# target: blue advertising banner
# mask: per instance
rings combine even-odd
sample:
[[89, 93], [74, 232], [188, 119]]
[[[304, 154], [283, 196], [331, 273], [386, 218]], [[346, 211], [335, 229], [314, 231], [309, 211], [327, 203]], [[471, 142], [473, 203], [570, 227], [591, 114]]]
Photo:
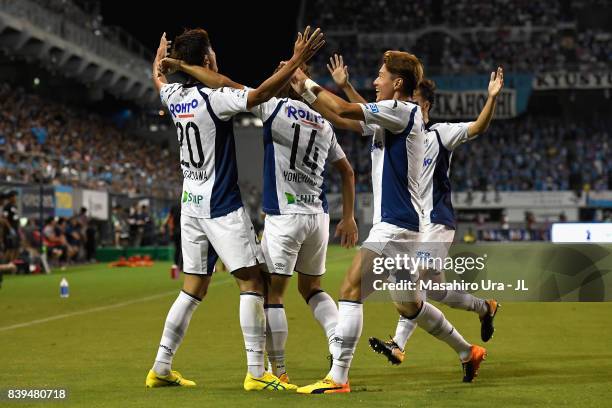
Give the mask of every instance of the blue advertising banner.
[[72, 187], [64, 186], [55, 186], [55, 216], [60, 217], [70, 217], [74, 214], [73, 207], [73, 191]]

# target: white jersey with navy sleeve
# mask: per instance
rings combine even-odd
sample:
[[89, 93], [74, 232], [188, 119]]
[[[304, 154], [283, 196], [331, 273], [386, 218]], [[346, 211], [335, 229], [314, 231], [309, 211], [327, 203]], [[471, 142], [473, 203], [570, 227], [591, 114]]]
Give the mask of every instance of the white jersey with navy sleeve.
[[270, 215], [327, 213], [328, 209], [324, 189], [324, 170], [326, 161], [331, 163], [346, 157], [338, 143], [332, 127], [322, 116], [303, 102], [287, 98], [273, 98], [250, 110], [264, 122], [264, 166], [263, 211]]
[[453, 150], [468, 140], [468, 127], [473, 122], [464, 122], [462, 123], [437, 123], [430, 126], [426, 129], [426, 149], [421, 178], [421, 183], [423, 190], [423, 200], [424, 212], [421, 222], [422, 227], [431, 224], [429, 223], [444, 225], [452, 229], [456, 228], [456, 223], [451, 198], [450, 168]]
[[373, 224], [384, 222], [413, 231], [418, 231], [422, 212], [420, 179], [425, 150], [424, 126], [420, 106], [410, 102], [394, 100], [386, 100], [376, 103], [361, 104], [365, 119], [362, 123], [364, 136], [374, 136], [371, 147], [372, 167], [372, 179], [374, 203], [374, 215]]
[[241, 207], [242, 203], [238, 183], [232, 116], [240, 112], [247, 112], [247, 90], [224, 88], [213, 90], [198, 83], [185, 85], [177, 83], [163, 85], [160, 92], [161, 101], [169, 110], [173, 121], [177, 129], [180, 154], [181, 169], [184, 177], [182, 199], [182, 214], [197, 218], [214, 218], [223, 216]]

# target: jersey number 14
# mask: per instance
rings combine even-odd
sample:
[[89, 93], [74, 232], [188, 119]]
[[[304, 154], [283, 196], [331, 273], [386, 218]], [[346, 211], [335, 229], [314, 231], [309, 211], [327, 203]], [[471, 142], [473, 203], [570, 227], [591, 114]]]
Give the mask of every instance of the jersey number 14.
[[[317, 134], [317, 130], [313, 129], [311, 133], [305, 154], [302, 162], [305, 167], [311, 170], [311, 174], [314, 175], [317, 168], [318, 151], [318, 147], [315, 147], [312, 159], [309, 157], [312, 152], [316, 134]], [[294, 135], [291, 152], [290, 161], [290, 169], [295, 170], [295, 165], [300, 135], [301, 125], [294, 123], [291, 127], [295, 129], [294, 131]]]

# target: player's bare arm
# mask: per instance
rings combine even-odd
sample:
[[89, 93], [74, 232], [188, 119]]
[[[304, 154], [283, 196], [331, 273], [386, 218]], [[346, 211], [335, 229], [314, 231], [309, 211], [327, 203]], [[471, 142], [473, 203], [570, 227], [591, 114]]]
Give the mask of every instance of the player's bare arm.
[[[334, 127], [361, 133], [363, 131], [359, 121], [350, 119], [342, 118], [332, 110], [325, 105], [319, 104], [315, 106], [313, 102], [312, 106], [326, 119], [331, 122]], [[305, 86], [305, 81], [309, 79], [302, 70], [298, 68], [293, 75], [291, 82], [291, 85], [296, 92], [300, 95], [304, 95], [306, 91]], [[330, 94], [344, 102], [342, 99], [330, 93]]]
[[346, 95], [350, 102], [355, 103], [368, 103], [357, 91], [350, 82], [349, 79], [348, 66], [344, 64], [342, 55], [334, 54], [334, 56], [330, 58], [330, 62], [327, 67], [335, 83]]
[[310, 33], [310, 25], [304, 30], [304, 34], [299, 33], [296, 41], [294, 45], [294, 51], [290, 60], [279, 70], [265, 81], [258, 87], [248, 93], [247, 106], [247, 110], [268, 100], [277, 94], [287, 83], [291, 78], [294, 72], [298, 69], [300, 65], [306, 62], [323, 46], [325, 42], [323, 34], [318, 27], [314, 32]]
[[168, 48], [170, 44], [166, 37], [166, 33], [164, 32], [160, 39], [160, 41], [152, 67], [152, 79], [157, 92], [161, 91], [162, 86], [168, 83], [166, 78], [164, 74], [159, 71], [160, 62], [166, 57]]
[[333, 162], [333, 166], [341, 174], [342, 182], [343, 213], [343, 217], [337, 226], [335, 234], [336, 237], [340, 236], [342, 248], [351, 248], [356, 245], [358, 238], [358, 231], [354, 216], [355, 188], [355, 182], [353, 169], [346, 158], [341, 159]]
[[471, 138], [486, 131], [487, 130], [494, 115], [496, 104], [496, 99], [503, 87], [503, 68], [498, 67], [497, 71], [491, 73], [490, 81], [488, 87], [488, 98], [481, 112], [476, 120], [468, 128], [468, 137]]
[[186, 64], [184, 61], [167, 57], [160, 61], [160, 72], [165, 73], [180, 71], [185, 73], [202, 83], [208, 87], [213, 88], [229, 87], [239, 89], [243, 89], [245, 86], [236, 82], [226, 76], [215, 71], [207, 67]]

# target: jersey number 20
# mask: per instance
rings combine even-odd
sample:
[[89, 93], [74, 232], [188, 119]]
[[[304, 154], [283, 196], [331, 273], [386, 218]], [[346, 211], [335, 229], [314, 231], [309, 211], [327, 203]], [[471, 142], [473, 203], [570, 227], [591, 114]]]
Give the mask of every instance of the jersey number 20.
[[[204, 163], [204, 157], [200, 134], [199, 129], [195, 123], [190, 121], [186, 125], [183, 129], [183, 125], [179, 122], [176, 123], [179, 141], [179, 147], [181, 150], [181, 164], [187, 167], [190, 167], [190, 163], [196, 168], [201, 168]], [[190, 162], [185, 161], [184, 158], [182, 149], [185, 136], [186, 140]], [[193, 133], [195, 143], [199, 159], [196, 163], [194, 156], [194, 149], [192, 145], [192, 139], [189, 133]], [[190, 132], [191, 129], [194, 132]]]

